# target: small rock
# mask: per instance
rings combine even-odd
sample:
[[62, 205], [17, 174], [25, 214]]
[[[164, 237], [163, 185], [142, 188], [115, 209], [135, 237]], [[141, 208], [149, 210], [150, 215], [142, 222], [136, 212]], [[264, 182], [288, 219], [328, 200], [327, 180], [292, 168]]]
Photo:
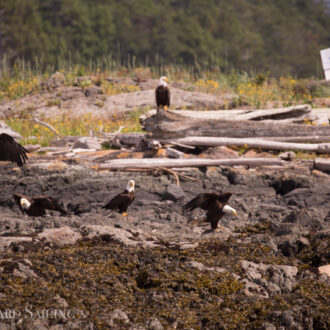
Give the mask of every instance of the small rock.
[[189, 264], [190, 266], [199, 270], [199, 271], [203, 271], [205, 268], [205, 267], [202, 263], [195, 261], [191, 261]]
[[147, 325], [147, 329], [150, 330], [163, 330], [163, 327], [158, 319], [154, 317], [152, 317], [149, 321]]
[[167, 149], [166, 147], [166, 153], [170, 158], [181, 159], [185, 158], [185, 154], [184, 153], [172, 148], [168, 147]]
[[96, 139], [92, 137], [82, 137], [75, 141], [75, 142], [72, 147], [74, 149], [89, 149], [98, 150], [102, 150], [102, 144]]
[[280, 154], [278, 157], [283, 160], [292, 161], [295, 157], [295, 153], [291, 151], [287, 152], [285, 152]]
[[116, 309], [110, 313], [109, 316], [108, 325], [112, 327], [117, 326], [121, 324], [127, 324], [129, 323], [129, 319], [126, 313], [119, 309]]
[[325, 274], [330, 277], [330, 264], [326, 265], [318, 267], [318, 270], [320, 274]]
[[69, 305], [65, 299], [61, 297], [57, 294], [54, 299], [56, 302], [56, 306], [60, 308], [68, 308]]

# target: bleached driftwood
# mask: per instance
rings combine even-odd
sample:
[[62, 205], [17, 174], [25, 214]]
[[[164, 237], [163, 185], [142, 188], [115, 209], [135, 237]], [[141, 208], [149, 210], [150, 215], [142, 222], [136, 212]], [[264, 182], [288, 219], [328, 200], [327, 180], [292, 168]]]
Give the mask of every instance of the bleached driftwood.
[[330, 172], [330, 159], [326, 159], [316, 158], [318, 159], [314, 159], [314, 168], [320, 170]]
[[[248, 111], [248, 112], [242, 114], [236, 115], [237, 120], [256, 120], [256, 121], [269, 119], [273, 119], [279, 120], [284, 119], [288, 120], [296, 117], [300, 117], [303, 115], [309, 115], [311, 112], [311, 107], [308, 103], [304, 105], [292, 106], [291, 107], [271, 109], [259, 110]], [[236, 118], [231, 118], [234, 120]]]
[[99, 169], [114, 169], [137, 168], [151, 168], [164, 167], [168, 168], [191, 167], [216, 166], [236, 166], [240, 165], [245, 166], [276, 166], [283, 165], [285, 162], [277, 158], [248, 158], [226, 159], [205, 159], [201, 158], [195, 159], [171, 159], [149, 158], [143, 159], [118, 159], [109, 161], [100, 165]]
[[[289, 137], [291, 136], [287, 137], [267, 137], [267, 140], [273, 141], [286, 142], [305, 143], [319, 143], [330, 142], [330, 136], [295, 136]], [[260, 139], [264, 140], [264, 138], [260, 137], [252, 137], [250, 138], [256, 139]]]
[[46, 127], [58, 136], [59, 136], [59, 134], [57, 130], [51, 125], [43, 121], [33, 118], [32, 117], [31, 121]]
[[330, 136], [330, 125], [308, 125], [285, 123], [278, 123], [247, 120], [225, 120], [221, 119], [217, 120], [201, 119], [189, 118], [170, 111], [159, 110], [158, 113], [144, 120], [144, 129], [152, 134], [153, 138], [158, 139], [167, 140], [189, 136], [202, 136], [225, 137], [234, 137], [238, 138], [253, 137], [285, 137], [308, 136]]
[[[195, 137], [187, 137], [174, 140], [176, 142], [188, 145], [195, 146], [213, 147], [226, 145], [227, 146], [237, 146], [241, 147], [243, 146], [266, 149], [271, 150], [295, 150], [313, 152], [326, 153], [330, 153], [330, 143], [312, 144], [295, 143], [285, 142], [272, 141], [259, 139], [245, 138], [237, 138], [215, 137], [204, 137], [199, 136]], [[166, 139], [165, 141], [160, 141], [166, 143]]]

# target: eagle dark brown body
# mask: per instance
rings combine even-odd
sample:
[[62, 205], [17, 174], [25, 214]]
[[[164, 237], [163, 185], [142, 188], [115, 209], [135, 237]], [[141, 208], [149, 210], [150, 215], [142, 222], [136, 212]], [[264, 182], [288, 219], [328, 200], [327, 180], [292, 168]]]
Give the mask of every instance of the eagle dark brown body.
[[170, 91], [167, 85], [167, 81], [168, 81], [166, 77], [161, 77], [160, 80], [159, 84], [156, 89], [155, 91], [155, 95], [157, 107], [157, 111], [160, 108], [167, 110], [168, 107], [169, 109], [170, 103]]
[[103, 208], [111, 210], [116, 210], [125, 215], [127, 215], [126, 212], [130, 204], [134, 201], [135, 197], [135, 195], [134, 188], [135, 184], [133, 180], [130, 180], [127, 185], [126, 189], [121, 193], [120, 193], [111, 199], [107, 204], [103, 206]]
[[[22, 212], [27, 214], [27, 215], [35, 217], [40, 216], [44, 216], [46, 213], [46, 209], [51, 210], [57, 211], [61, 213], [61, 215], [66, 215], [67, 213], [63, 208], [57, 201], [57, 200], [51, 197], [43, 196], [35, 196], [31, 198], [19, 193], [14, 193], [13, 196], [17, 204]], [[25, 201], [26, 201], [31, 205], [27, 205]]]

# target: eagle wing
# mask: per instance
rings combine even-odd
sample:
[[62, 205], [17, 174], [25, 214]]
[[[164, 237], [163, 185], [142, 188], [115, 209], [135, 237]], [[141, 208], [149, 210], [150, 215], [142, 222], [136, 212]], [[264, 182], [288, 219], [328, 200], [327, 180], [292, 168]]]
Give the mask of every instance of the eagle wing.
[[32, 212], [34, 209], [43, 210], [47, 209], [50, 210], [59, 211], [62, 215], [66, 215], [67, 213], [65, 209], [59, 204], [57, 200], [51, 197], [43, 196], [36, 196], [32, 198], [32, 202], [30, 208]]
[[0, 161], [7, 161], [16, 162], [18, 166], [23, 166], [23, 165], [28, 158], [26, 154], [28, 152], [25, 148], [15, 141], [13, 137], [5, 133], [1, 133], [3, 134], [0, 134]]
[[160, 86], [158, 86], [155, 91], [155, 94], [157, 107], [161, 106], [165, 106], [169, 107], [170, 105], [170, 91], [168, 87]]
[[[135, 197], [135, 196], [125, 191], [121, 193], [112, 198], [107, 204], [102, 207], [104, 208], [113, 210], [112, 209], [120, 208], [118, 209], [127, 209], [127, 208], [133, 201]], [[128, 205], [127, 206], [127, 207], [124, 206]]]
[[201, 193], [183, 206], [183, 211], [187, 211], [185, 210], [191, 211], [194, 209], [199, 207], [205, 210], [209, 209], [212, 204], [217, 200], [218, 196], [217, 194], [211, 193]]
[[217, 201], [221, 202], [224, 206], [226, 204], [232, 195], [232, 193], [226, 192], [227, 193], [222, 193], [218, 194]]

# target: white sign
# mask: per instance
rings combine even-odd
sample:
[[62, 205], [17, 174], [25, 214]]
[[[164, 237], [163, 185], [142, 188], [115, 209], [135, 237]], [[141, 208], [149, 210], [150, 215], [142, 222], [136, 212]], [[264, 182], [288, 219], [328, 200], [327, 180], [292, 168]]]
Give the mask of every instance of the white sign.
[[328, 48], [320, 51], [323, 68], [324, 69], [325, 77], [326, 80], [330, 80], [330, 48]]

